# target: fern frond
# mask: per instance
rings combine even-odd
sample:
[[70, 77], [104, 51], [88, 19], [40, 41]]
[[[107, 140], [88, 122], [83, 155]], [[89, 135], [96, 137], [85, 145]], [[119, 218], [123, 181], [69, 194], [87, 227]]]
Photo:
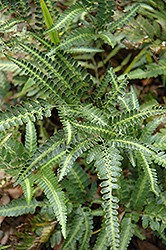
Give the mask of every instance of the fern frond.
[[39, 99], [35, 101], [29, 99], [29, 103], [22, 102], [22, 105], [17, 105], [16, 107], [12, 106], [10, 109], [5, 112], [0, 111], [0, 131], [4, 130], [5, 129], [9, 129], [11, 125], [12, 126], [14, 127], [18, 125], [23, 125], [21, 124], [26, 123], [30, 120], [34, 122], [35, 121], [39, 119], [39, 120], [43, 118], [43, 116], [49, 117], [51, 114], [51, 107], [52, 109], [53, 105], [51, 105], [47, 102], [41, 99]]
[[[142, 132], [141, 137], [140, 135], [140, 139], [141, 141], [147, 143], [145, 142], [149, 141], [150, 136], [151, 136], [157, 127], [163, 122], [164, 118], [164, 117], [159, 118], [161, 119], [155, 119], [147, 124]], [[153, 136], [152, 139], [153, 141]]]
[[94, 139], [90, 138], [79, 141], [79, 137], [78, 139], [76, 138], [77, 143], [76, 146], [73, 145], [72, 149], [68, 149], [64, 158], [65, 159], [60, 162], [60, 168], [58, 170], [58, 180], [61, 181], [64, 176], [65, 175], [69, 172], [75, 161], [83, 152], [88, 150], [89, 148], [94, 146], [94, 144], [92, 143]]
[[26, 178], [23, 180], [22, 181], [20, 184], [23, 190], [24, 194], [25, 197], [28, 205], [29, 205], [32, 199], [33, 193], [34, 187], [33, 189], [34, 181], [33, 176], [29, 177], [31, 178]]
[[104, 201], [103, 203], [104, 209], [106, 214], [105, 215], [106, 221], [105, 221], [107, 233], [108, 235], [108, 241], [112, 249], [116, 249], [117, 250], [119, 246], [119, 225], [117, 215], [118, 204], [117, 206], [118, 199], [117, 198], [113, 196], [113, 189], [117, 189], [120, 187], [116, 184], [117, 180], [117, 179], [120, 174], [121, 169], [119, 166], [121, 165], [120, 160], [121, 162], [122, 158], [120, 155], [118, 150], [112, 147], [108, 148], [104, 145], [102, 145], [104, 146], [98, 150], [100, 151], [96, 151], [95, 156], [94, 156], [96, 161], [95, 163], [96, 169], [97, 167], [98, 175], [99, 179], [104, 180], [100, 185], [102, 188], [101, 192], [103, 195], [102, 197]]
[[148, 178], [146, 174], [141, 174], [136, 182], [134, 189], [131, 195], [131, 206], [135, 208], [137, 206], [144, 206], [146, 202], [146, 196], [149, 190], [148, 191], [148, 186], [147, 184]]
[[49, 56], [53, 55], [57, 50], [62, 49], [67, 49], [75, 45], [81, 44], [87, 42], [88, 40], [95, 39], [93, 40], [97, 39], [97, 35], [95, 34], [94, 29], [84, 28], [80, 28], [71, 32], [70, 36], [67, 37], [65, 41], [64, 41], [54, 48], [48, 53]]
[[114, 147], [122, 148], [133, 149], [141, 151], [146, 153], [150, 155], [156, 155], [157, 149], [151, 145], [152, 146], [147, 146], [140, 142], [141, 141], [136, 140], [136, 138], [132, 139], [132, 140], [128, 138], [119, 137], [119, 138], [110, 140], [111, 142], [110, 144]]
[[84, 172], [80, 165], [76, 162], [72, 165], [74, 166], [70, 169], [70, 171], [67, 175], [68, 178], [70, 182], [74, 184], [77, 188], [77, 185], [80, 189], [82, 193], [83, 192], [84, 193], [86, 188], [89, 184], [90, 183], [90, 179], [88, 175]]
[[[6, 56], [6, 57], [18, 65], [24, 72], [26, 74], [34, 80], [43, 91], [44, 92], [48, 93], [46, 94], [53, 98], [53, 100], [57, 100], [59, 96], [56, 89], [55, 88], [55, 83], [51, 80], [53, 79], [48, 78], [47, 74], [45, 74], [41, 71], [37, 67], [30, 63], [24, 60], [19, 60], [11, 57], [7, 55]], [[59, 91], [59, 95], [61, 93], [60, 89]]]
[[64, 156], [66, 152], [66, 150], [63, 143], [64, 143], [64, 138], [61, 139], [61, 141], [57, 141], [55, 137], [52, 136], [48, 141], [40, 147], [38, 149], [34, 156], [33, 156], [31, 161], [29, 161], [26, 165], [26, 167], [23, 166], [19, 173], [18, 177], [14, 185], [18, 185], [20, 181], [29, 175], [34, 169], [39, 168], [44, 169], [54, 165], [58, 162], [60, 158]]
[[69, 248], [71, 244], [72, 245], [73, 245], [77, 242], [76, 241], [80, 239], [83, 233], [82, 226], [83, 226], [84, 218], [82, 212], [80, 210], [81, 210], [79, 207], [79, 209], [78, 208], [74, 217], [74, 221], [72, 223], [72, 227], [71, 225], [70, 230], [67, 236], [67, 237], [64, 242], [62, 248], [62, 250], [65, 250]]
[[158, 163], [156, 164], [161, 165], [166, 168], [166, 156], [165, 152], [160, 152], [154, 156], [151, 157], [155, 163]]
[[119, 250], [127, 250], [127, 248], [131, 239], [131, 237], [132, 237], [134, 233], [134, 229], [136, 228], [136, 225], [132, 223], [132, 218], [131, 216], [127, 218], [125, 218], [123, 219], [122, 224], [122, 229], [120, 237], [120, 246]]
[[150, 23], [148, 19], [144, 18], [142, 15], [138, 15], [136, 19], [136, 22], [139, 26], [144, 32], [146, 34], [150, 37], [154, 37], [154, 32], [153, 27]]
[[126, 203], [130, 198], [131, 194], [131, 190], [128, 187], [128, 181], [126, 177], [125, 179], [123, 175], [121, 175], [118, 179], [117, 185], [118, 183], [119, 187], [124, 187], [122, 188], [121, 188], [117, 190], [116, 189], [117, 195], [118, 200], [120, 200], [120, 202], [124, 207]]
[[44, 38], [33, 32], [29, 31], [29, 33], [28, 34], [34, 38], [39, 42], [40, 42], [42, 46], [46, 49], [51, 49], [52, 48], [52, 44], [51, 43], [48, 39]]
[[19, 69], [19, 67], [14, 63], [8, 60], [1, 60], [0, 63], [0, 70], [4, 71], [8, 71], [13, 72]]
[[19, 198], [21, 199], [13, 200], [8, 204], [0, 207], [0, 216], [12, 217], [10, 216], [16, 217], [23, 214], [30, 213], [32, 214], [35, 213], [36, 207], [41, 205], [41, 203], [36, 201], [35, 199], [32, 199], [29, 205], [28, 205], [26, 200], [22, 198], [23, 199]]
[[49, 239], [52, 234], [53, 231], [56, 225], [55, 221], [54, 223], [53, 223], [49, 226], [44, 227], [42, 231], [42, 234], [40, 238], [40, 243], [46, 243]]
[[103, 32], [99, 34], [98, 37], [99, 38], [102, 40], [104, 41], [102, 42], [109, 44], [113, 49], [116, 43], [116, 40], [114, 35], [110, 32]]
[[109, 84], [112, 84], [112, 90], [105, 96], [106, 102], [105, 107], [109, 107], [109, 105], [114, 105], [114, 106], [118, 104], [118, 97], [120, 97], [124, 95], [127, 84], [128, 84], [126, 76], [120, 83], [117, 78], [117, 77], [113, 71], [112, 67], [108, 72], [108, 75], [106, 75], [106, 79], [103, 80], [111, 83]]
[[127, 74], [129, 79], [142, 79], [156, 77], [160, 75], [165, 75], [166, 73], [166, 67], [165, 60], [160, 60], [159, 59], [158, 64], [154, 63], [152, 63], [146, 66], [146, 68], [148, 69], [144, 70], [140, 68], [136, 69], [132, 71]]
[[144, 171], [148, 178], [152, 191], [158, 196], [159, 194], [159, 190], [157, 182], [157, 174], [155, 169], [150, 168], [150, 164], [152, 163], [150, 156], [146, 153], [141, 151], [137, 151], [136, 154], [136, 156], [138, 160], [139, 161], [141, 166], [144, 170]]
[[97, 13], [96, 18], [97, 28], [102, 29], [104, 29], [110, 20], [111, 23], [111, 19], [110, 19], [113, 15], [113, 11], [115, 7], [114, 1], [106, 0], [98, 0], [97, 2], [98, 6], [97, 9]]
[[163, 204], [156, 204], [156, 200], [154, 200], [148, 204], [145, 209], [144, 212], [142, 219], [142, 222], [143, 228], [147, 228], [150, 223], [150, 225], [151, 229], [154, 231], [164, 231], [164, 230], [166, 227], [166, 207], [163, 207]]
[[82, 226], [82, 230], [84, 231], [83, 238], [82, 236], [79, 240], [80, 244], [79, 249], [81, 250], [85, 250], [83, 249], [89, 248], [89, 243], [91, 235], [93, 228], [93, 218], [90, 213], [91, 212], [85, 211], [84, 207], [82, 210], [81, 208], [84, 220], [84, 230]]
[[107, 128], [103, 128], [98, 126], [93, 125], [90, 123], [86, 122], [82, 123], [82, 122], [73, 121], [69, 118], [66, 118], [73, 126], [74, 127], [80, 130], [89, 133], [87, 134], [92, 134], [96, 136], [98, 135], [99, 136], [105, 135], [107, 134], [111, 136], [115, 137], [115, 135], [114, 131], [110, 130], [107, 126]]
[[102, 128], [107, 128], [109, 127], [108, 120], [106, 116], [103, 112], [104, 111], [92, 106], [92, 104], [88, 104], [83, 106], [84, 105], [77, 106], [74, 108], [73, 109], [69, 107], [65, 107], [64, 106], [62, 115], [66, 115], [70, 117], [71, 117], [75, 114], [74, 113], [78, 116], [77, 117], [87, 118], [85, 119], [87, 120], [93, 124], [97, 125]]
[[52, 172], [50, 172], [50, 168], [46, 169], [43, 169], [42, 172], [40, 172], [37, 174], [35, 182], [39, 185], [44, 192], [49, 201], [52, 206], [56, 217], [60, 224], [62, 228], [62, 233], [65, 239], [66, 237], [66, 218], [67, 210], [65, 204], [65, 197], [61, 187], [60, 188], [60, 184], [58, 184], [58, 181], [54, 173]]
[[97, 88], [95, 92], [96, 92], [96, 96], [101, 96], [105, 93], [104, 92], [106, 89], [109, 83], [112, 84], [112, 88], [116, 88], [117, 90], [118, 84], [118, 80], [116, 75], [114, 74], [112, 66], [109, 70], [107, 70], [106, 74], [105, 74], [103, 79]]
[[78, 2], [72, 5], [65, 11], [63, 13], [59, 18], [56, 23], [56, 24], [49, 28], [44, 34], [49, 33], [55, 30], [62, 29], [60, 28], [65, 27], [65, 25], [75, 18], [80, 15], [84, 12], [87, 12], [86, 8], [84, 8], [84, 6], [80, 3]]
[[132, 7], [132, 9], [130, 10], [115, 22], [111, 24], [108, 30], [110, 31], [114, 31], [115, 29], [120, 28], [125, 24], [127, 24], [133, 17], [136, 13], [140, 7], [139, 5], [134, 5], [136, 6]]
[[26, 151], [29, 155], [30, 156], [35, 153], [35, 152], [37, 149], [37, 136], [35, 127], [33, 121], [32, 123], [30, 119], [29, 118], [27, 125], [26, 123], [26, 128], [25, 143], [25, 149]]
[[19, 23], [21, 23], [25, 21], [23, 20], [8, 20], [10, 21], [5, 21], [4, 23], [0, 25], [0, 32], [3, 32], [9, 29], [10, 29], [15, 25]]
[[7, 142], [10, 137], [11, 137], [12, 133], [9, 133], [7, 136], [5, 133], [1, 133], [0, 138], [0, 148], [2, 148], [6, 142]]
[[90, 91], [90, 77], [86, 71], [81, 71], [81, 66], [79, 66], [77, 62], [69, 55], [61, 52], [57, 53], [55, 58], [53, 59], [50, 58], [42, 52], [38, 51], [34, 46], [27, 46], [24, 44], [17, 42], [21, 46], [32, 55], [39, 65], [40, 66], [35, 66], [31, 63], [24, 60], [20, 60], [7, 56], [10, 60], [17, 64], [23, 71], [27, 75], [32, 78], [35, 82], [49, 97], [55, 101], [60, 101], [65, 104], [65, 98], [67, 102], [71, 99], [81, 99], [77, 94], [79, 92]]
[[102, 250], [100, 249], [104, 250], [107, 250], [109, 245], [108, 242], [108, 238], [107, 231], [103, 228], [102, 228], [97, 238], [97, 240], [93, 249], [94, 250]]
[[124, 112], [112, 117], [112, 119], [110, 121], [110, 127], [112, 124], [114, 130], [115, 129], [117, 130], [125, 128], [124, 127], [124, 126], [127, 127], [131, 125], [132, 127], [135, 123], [136, 124], [142, 120], [142, 119], [146, 119], [146, 117], [154, 116], [164, 114], [166, 113], [166, 110], [161, 107], [157, 107], [150, 110], [141, 111], [135, 110], [134, 109], [127, 112]]
[[85, 203], [88, 198], [87, 193], [87, 187], [90, 183], [90, 180], [88, 176], [83, 170], [81, 166], [76, 162], [75, 162], [73, 166], [70, 170], [70, 171], [67, 175], [67, 180], [65, 177], [62, 181], [62, 184], [66, 191], [67, 191], [67, 195], [69, 199], [71, 202], [80, 203]]

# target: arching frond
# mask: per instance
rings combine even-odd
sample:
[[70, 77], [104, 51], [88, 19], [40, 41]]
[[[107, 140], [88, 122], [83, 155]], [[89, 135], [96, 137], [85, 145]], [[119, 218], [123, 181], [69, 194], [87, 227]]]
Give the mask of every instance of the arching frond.
[[75, 140], [77, 141], [77, 144], [73, 145], [72, 149], [68, 148], [66, 152], [66, 154], [64, 158], [60, 163], [60, 168], [58, 170], [58, 178], [60, 182], [64, 176], [70, 171], [70, 169], [73, 165], [75, 161], [83, 152], [88, 150], [89, 148], [94, 146], [92, 142], [94, 140], [91, 138], [85, 139], [81, 141], [80, 140], [78, 135], [77, 139], [75, 136]]
[[103, 228], [102, 228], [98, 236], [94, 247], [93, 250], [98, 250], [102, 249], [103, 250], [107, 250], [109, 245], [108, 242], [108, 238], [107, 231]]
[[147, 142], [148, 142], [150, 137], [155, 130], [164, 119], [164, 117], [159, 118], [161, 119], [155, 119], [147, 124], [143, 131], [142, 132], [141, 137], [140, 135], [140, 139], [141, 141], [146, 143]]
[[150, 165], [152, 162], [150, 156], [146, 153], [141, 151], [137, 151], [136, 154], [136, 156], [140, 163], [147, 177], [151, 187], [152, 191], [158, 196], [159, 194], [159, 190], [157, 180], [157, 175], [156, 170], [150, 167]]
[[86, 12], [86, 10], [82, 4], [78, 2], [76, 3], [72, 5], [65, 11], [63, 13], [59, 18], [56, 23], [56, 24], [52, 26], [54, 27], [50, 27], [45, 33], [51, 32], [55, 30], [61, 29], [63, 27], [72, 20], [76, 17], [84, 12]]
[[91, 40], [93, 38], [94, 40], [97, 39], [97, 35], [95, 33], [94, 29], [86, 28], [79, 28], [79, 29], [72, 31], [70, 35], [66, 38], [66, 40], [61, 43], [53, 49], [52, 49], [48, 55], [50, 56], [54, 54], [57, 50], [62, 49], [68, 49], [74, 45], [77, 45], [83, 43], [83, 44], [89, 40]]
[[84, 218], [82, 213], [81, 212], [79, 208], [76, 212], [75, 217], [74, 215], [74, 220], [71, 227], [66, 239], [65, 240], [62, 247], [62, 250], [65, 250], [71, 246], [69, 245], [75, 245], [76, 241], [80, 239], [83, 233], [82, 227], [84, 222]]
[[84, 171], [78, 163], [75, 163], [68, 174], [67, 175], [67, 176], [71, 183], [75, 184], [74, 185], [79, 187], [82, 192], [85, 192], [86, 187], [88, 186], [90, 182], [90, 178], [89, 177]]
[[26, 163], [26, 166], [23, 166], [20, 171], [16, 181], [15, 184], [15, 186], [24, 178], [28, 176], [37, 168], [45, 169], [46, 168], [55, 165], [59, 160], [59, 159], [65, 155], [66, 151], [64, 144], [63, 137], [61, 141], [57, 141], [56, 136], [52, 137], [44, 144], [40, 147], [38, 149], [35, 154], [30, 161]]
[[132, 9], [128, 11], [128, 12], [123, 15], [125, 16], [123, 16], [117, 20], [115, 21], [117, 22], [111, 23], [111, 24], [109, 28], [109, 31], [113, 31], [118, 28], [121, 28], [124, 24], [128, 23], [135, 14], [136, 10], [137, 12], [140, 7], [139, 5], [134, 5], [136, 6], [132, 7]]
[[37, 174], [35, 182], [39, 185], [44, 192], [49, 201], [52, 206], [56, 217], [62, 227], [62, 232], [65, 239], [66, 237], [66, 218], [67, 210], [65, 204], [65, 197], [61, 187], [60, 188], [60, 184], [58, 184], [58, 181], [54, 173], [52, 172], [50, 172], [50, 168], [46, 169], [43, 169], [42, 172], [40, 172]]
[[113, 116], [111, 120], [110, 121], [110, 126], [113, 125], [113, 129], [117, 130], [122, 129], [131, 125], [132, 126], [137, 123], [140, 122], [141, 122], [142, 119], [146, 119], [146, 117], [154, 116], [159, 115], [166, 113], [166, 110], [157, 107], [157, 108], [158, 109], [154, 108], [150, 110], [141, 111], [135, 110], [134, 109], [127, 112], [123, 112], [117, 115]]
[[22, 198], [23, 199], [19, 198], [21, 199], [14, 200], [10, 203], [4, 206], [1, 206], [0, 209], [0, 216], [4, 216], [9, 217], [13, 216], [15, 217], [24, 214], [29, 213], [34, 214], [37, 206], [40, 206], [41, 203], [36, 201], [35, 199], [32, 199], [30, 205], [29, 203], [28, 205], [26, 200]]
[[23, 102], [22, 105], [18, 105], [15, 107], [13, 106], [4, 113], [5, 112], [0, 111], [0, 130], [9, 129], [11, 125], [12, 126], [14, 127], [18, 125], [23, 125], [21, 124], [26, 123], [30, 120], [34, 122], [37, 119], [42, 119], [43, 115], [49, 117], [51, 114], [51, 107], [52, 109], [53, 105], [51, 105], [47, 102], [45, 100], [39, 99], [35, 101], [29, 99], [29, 103], [27, 103]]
[[137, 227], [136, 225], [132, 223], [132, 218], [131, 216], [129, 217], [127, 219], [127, 217], [123, 219], [122, 225], [122, 229], [120, 239], [120, 248], [118, 249], [123, 250], [127, 250], [127, 248], [131, 239], [131, 237], [132, 237], [134, 233], [134, 229]]
[[[136, 184], [133, 191], [131, 195], [131, 206], [134, 207], [138, 205], [139, 206], [144, 206], [146, 203], [146, 196], [148, 192], [148, 187], [147, 183], [148, 179], [147, 175], [144, 173], [142, 174], [141, 174], [136, 182]], [[141, 163], [140, 164], [141, 166]]]
[[80, 243], [80, 250], [83, 250], [90, 247], [89, 244], [90, 239], [93, 227], [93, 218], [90, 213], [90, 212], [84, 210], [86, 209], [81, 209], [82, 211], [83, 216], [84, 220], [84, 227], [82, 227], [82, 229], [84, 232], [83, 236], [79, 239]]

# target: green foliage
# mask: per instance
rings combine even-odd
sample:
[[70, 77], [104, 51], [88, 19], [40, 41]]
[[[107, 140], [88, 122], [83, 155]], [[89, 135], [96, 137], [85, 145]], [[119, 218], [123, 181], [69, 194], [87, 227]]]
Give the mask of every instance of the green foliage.
[[37, 202], [36, 199], [32, 199], [30, 204], [27, 204], [26, 200], [24, 199], [16, 199], [18, 200], [13, 200], [11, 203], [1, 207], [0, 210], [1, 217], [2, 216], [15, 217], [22, 214], [31, 213], [35, 213], [36, 207], [39, 206], [40, 206], [40, 202]]
[[43, 189], [45, 194], [53, 208], [55, 215], [57, 218], [59, 222], [62, 227], [62, 232], [65, 239], [66, 237], [66, 209], [64, 199], [65, 198], [60, 186], [55, 176], [51, 171], [49, 174], [50, 169], [48, 167], [47, 171], [45, 168], [44, 172], [42, 169], [42, 173], [38, 172], [36, 179], [37, 177], [36, 183]]
[[[41, 225], [39, 231], [35, 223], [31, 222], [40, 238], [35, 240], [40, 244], [54, 248], [55, 244], [62, 245], [61, 249], [104, 249], [123, 250], [127, 249], [133, 235], [141, 235], [136, 224], [140, 218], [145, 229], [149, 224], [151, 228], [161, 234], [166, 227], [165, 218], [165, 201], [163, 180], [160, 173], [165, 171], [166, 162], [165, 145], [165, 135], [161, 133], [154, 134], [157, 127], [163, 122], [166, 109], [158, 105], [148, 105], [141, 108], [133, 88], [126, 93], [127, 81], [127, 75], [119, 80], [113, 71], [113, 67], [109, 67], [102, 80], [92, 81], [92, 76], [67, 52], [76, 50], [89, 51], [95, 39], [97, 45], [92, 52], [102, 50], [98, 42], [102, 40], [114, 47], [117, 41], [114, 31], [118, 28], [122, 28], [124, 24], [134, 22], [133, 17], [140, 6], [136, 5], [114, 22], [113, 17], [114, 1], [73, 1], [65, 11], [52, 19], [53, 10], [49, 13], [46, 4], [50, 8], [54, 1], [41, 2], [48, 29], [44, 32], [45, 28], [39, 1], [35, 0], [35, 6], [34, 15], [31, 15], [27, 0], [19, 1], [7, 1], [0, 1], [2, 9], [7, 8], [7, 13], [11, 14], [18, 10], [12, 23], [3, 24], [0, 30], [6, 32], [12, 40], [2, 40], [4, 53], [7, 66], [2, 66], [4, 72], [11, 68], [11, 72], [20, 69], [16, 74], [25, 79], [16, 90], [22, 92], [19, 98], [14, 99], [14, 105], [0, 112], [0, 153], [1, 167], [16, 179], [15, 186], [19, 184], [23, 187], [25, 199], [15, 200], [0, 209], [0, 216], [16, 216], [26, 213], [34, 213], [37, 206], [42, 208], [35, 219]], [[23, 37], [11, 32], [11, 27], [15, 24], [18, 28], [19, 22], [23, 22], [29, 30]], [[45, 127], [49, 135], [47, 141], [42, 141], [48, 136], [43, 136], [41, 140], [37, 121], [43, 120], [41, 127]], [[93, 231], [95, 216], [100, 216], [99, 233], [96, 238]], [[35, 196], [36, 189], [42, 189], [44, 202], [38, 202]], [[51, 111], [57, 113], [58, 126], [48, 119], [51, 115]], [[59, 36], [60, 43], [56, 45], [59, 38], [50, 36], [51, 43], [45, 34], [52, 32]], [[36, 247], [32, 241], [24, 241], [22, 249], [32, 246]], [[121, 206], [125, 215], [119, 222], [118, 211]], [[74, 29], [74, 21], [82, 22], [82, 27]], [[29, 86], [34, 94], [27, 100], [28, 95], [26, 91]], [[100, 194], [96, 193], [98, 183], [100, 183]], [[47, 123], [52, 124], [52, 132], [48, 128]], [[25, 134], [24, 138], [20, 138], [21, 130]], [[130, 172], [127, 176], [122, 175], [126, 171]], [[46, 224], [40, 221], [44, 218]], [[88, 42], [88, 46], [81, 46]], [[16, 53], [21, 50], [21, 55]], [[7, 63], [11, 61], [12, 65]]]
[[[123, 38], [122, 42], [127, 48], [138, 49], [141, 51], [128, 66], [123, 73], [128, 73], [129, 79], [137, 79], [154, 78], [160, 75], [165, 76], [165, 51], [166, 29], [165, 14], [166, 8], [163, 0], [154, 1], [148, 0], [139, 0], [140, 6], [140, 10], [139, 8], [137, 17], [131, 20], [130, 25], [126, 25], [122, 30], [117, 31], [117, 35], [121, 35]], [[117, 12], [117, 16], [122, 14]], [[133, 8], [135, 7], [135, 3], [133, 3]], [[125, 6], [127, 10], [129, 6]], [[165, 85], [164, 76], [163, 81]]]

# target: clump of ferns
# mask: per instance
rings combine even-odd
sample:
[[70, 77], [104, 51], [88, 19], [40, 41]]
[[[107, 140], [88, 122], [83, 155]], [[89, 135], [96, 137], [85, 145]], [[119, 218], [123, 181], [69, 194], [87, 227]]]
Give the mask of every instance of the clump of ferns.
[[[115, 250], [122, 248], [126, 249], [131, 238], [136, 231], [136, 224], [140, 215], [137, 211], [137, 207], [140, 203], [147, 207], [147, 214], [143, 215], [143, 221], [145, 228], [150, 221], [154, 222], [154, 217], [158, 216], [158, 220], [162, 222], [162, 230], [164, 226], [164, 220], [161, 215], [164, 208], [164, 203], [161, 198], [161, 204], [156, 204], [156, 198], [153, 203], [148, 199], [144, 199], [142, 195], [148, 184], [155, 196], [163, 197], [163, 192], [158, 184], [156, 171], [154, 163], [166, 167], [165, 140], [158, 134], [153, 135], [154, 131], [163, 121], [166, 110], [159, 106], [150, 105], [146, 107], [140, 107], [135, 93], [132, 88], [130, 92], [126, 93], [127, 80], [125, 76], [120, 82], [110, 67], [103, 79], [98, 85], [94, 85], [89, 74], [69, 55], [62, 50], [54, 50], [55, 56], [49, 57], [53, 53], [51, 43], [36, 34], [31, 35], [45, 48], [44, 52], [32, 45], [30, 46], [17, 40], [17, 45], [30, 54], [34, 61], [23, 60], [14, 58], [6, 53], [6, 57], [18, 66], [24, 75], [28, 76], [40, 90], [40, 98], [30, 98], [25, 102], [0, 113], [0, 129], [8, 132], [1, 133], [1, 149], [3, 154], [0, 155], [4, 167], [10, 171], [16, 179], [15, 185], [20, 184], [24, 191], [25, 199], [19, 199], [1, 208], [0, 212], [1, 216], [17, 216], [23, 213], [34, 213], [38, 206], [42, 207], [43, 203], [33, 197], [33, 190], [34, 184], [39, 186], [43, 191], [47, 200], [47, 206], [50, 206], [61, 230], [64, 240], [62, 249], [75, 248], [78, 243], [81, 250], [89, 247], [91, 235], [93, 230], [93, 214], [98, 213], [87, 204], [85, 193], [89, 184], [89, 179], [81, 165], [75, 163], [79, 157], [83, 157], [89, 164], [93, 164], [98, 177], [101, 182], [102, 206], [105, 219], [102, 225], [102, 229], [95, 244], [95, 249], [106, 249], [110, 247]], [[122, 178], [122, 168], [126, 168], [123, 164], [123, 159], [127, 157], [130, 162], [130, 168], [137, 168], [139, 177], [130, 197], [128, 191], [128, 203], [125, 207], [125, 216], [122, 221], [121, 229], [117, 210], [120, 197], [123, 203], [123, 183], [128, 184], [126, 180]], [[50, 116], [53, 107], [57, 108], [63, 128], [38, 147], [37, 142], [37, 135], [34, 124], [37, 121]], [[11, 126], [15, 127], [24, 123], [26, 124], [25, 144], [12, 141]], [[10, 165], [15, 164], [16, 157], [20, 167], [15, 173]], [[152, 205], [156, 208], [154, 216], [150, 209]], [[76, 186], [70, 186], [70, 182], [76, 183]], [[79, 205], [78, 194], [82, 198]], [[52, 170], [57, 165], [56, 173]], [[124, 19], [118, 20], [122, 24]], [[74, 221], [67, 219], [73, 217]], [[111, 86], [109, 92], [107, 86]], [[143, 127], [143, 120], [146, 125]], [[80, 6], [79, 4], [71, 8]]]

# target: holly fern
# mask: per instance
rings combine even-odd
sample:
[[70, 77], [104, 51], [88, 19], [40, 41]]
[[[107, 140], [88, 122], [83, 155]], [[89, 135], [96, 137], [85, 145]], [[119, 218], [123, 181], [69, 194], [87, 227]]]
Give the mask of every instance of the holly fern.
[[[104, 15], [112, 15], [113, 1], [75, 1], [59, 16], [54, 25], [45, 3], [41, 1], [41, 9], [38, 1], [34, 1], [39, 18], [43, 11], [51, 41], [42, 34], [41, 27], [35, 30], [28, 7], [28, 1], [1, 1], [1, 7], [11, 12], [18, 6], [15, 17], [18, 22], [25, 22], [31, 30], [27, 33], [30, 38], [13, 36], [14, 51], [21, 51], [25, 55], [23, 59], [17, 57], [11, 49], [12, 45], [11, 40], [3, 41], [5, 60], [16, 69], [22, 81], [18, 89], [26, 90], [21, 98], [21, 102], [0, 112], [0, 150], [1, 168], [14, 177], [16, 186], [21, 185], [24, 196], [0, 208], [0, 216], [17, 216], [27, 213], [34, 214], [36, 210], [39, 215], [34, 216], [31, 222], [39, 237], [30, 237], [25, 233], [24, 242], [20, 249], [27, 249], [45, 244], [54, 248], [55, 244], [60, 245], [62, 250], [73, 249], [101, 249], [126, 250], [134, 234], [144, 240], [137, 223], [140, 218], [144, 228], [150, 227], [165, 239], [164, 231], [166, 227], [165, 195], [164, 176], [166, 164], [166, 156], [165, 152], [166, 138], [165, 130], [155, 133], [159, 125], [163, 124], [166, 109], [152, 103], [140, 106], [133, 88], [126, 93], [127, 79], [126, 75], [120, 82], [110, 66], [99, 84], [95, 84], [88, 73], [63, 49], [63, 44], [68, 43], [73, 39], [83, 42], [91, 32], [90, 23], [100, 32], [93, 33], [92, 39], [112, 39], [112, 44], [117, 43], [112, 31], [131, 19], [138, 7], [137, 6], [114, 23], [112, 19], [99, 19]], [[58, 37], [58, 30], [65, 30], [65, 25], [81, 15], [87, 15], [89, 22], [84, 22], [85, 27], [77, 31], [73, 31], [72, 35], [61, 42]], [[45, 141], [45, 134], [44, 124], [55, 111], [58, 112], [59, 125], [57, 131]], [[13, 21], [16, 26], [16, 20], [2, 24], [1, 29], [9, 33]], [[44, 195], [39, 199], [36, 192], [41, 189]], [[20, 131], [25, 131], [24, 139], [20, 141]], [[48, 6], [53, 5], [55, 1], [45, 1]], [[22, 78], [27, 79], [24, 84]], [[27, 12], [25, 16], [24, 8]], [[98, 191], [100, 186], [100, 196]]]

